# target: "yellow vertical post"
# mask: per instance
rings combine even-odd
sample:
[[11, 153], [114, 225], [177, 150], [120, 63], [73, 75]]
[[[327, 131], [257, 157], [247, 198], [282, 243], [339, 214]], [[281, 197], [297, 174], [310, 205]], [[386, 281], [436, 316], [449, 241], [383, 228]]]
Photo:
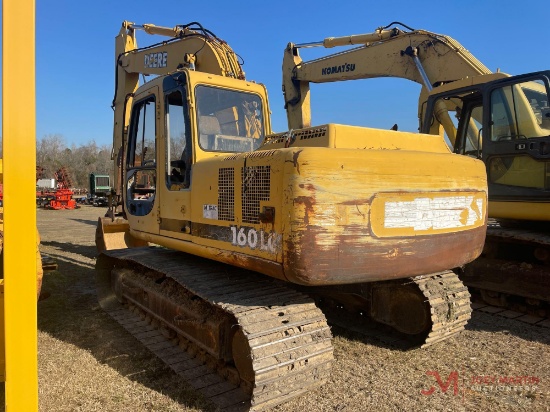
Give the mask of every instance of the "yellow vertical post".
[[2, 45], [3, 71], [2, 75], [3, 153], [4, 215], [4, 306], [6, 373], [6, 411], [36, 411], [38, 407], [37, 345], [36, 264], [36, 208], [35, 204], [36, 140], [35, 105], [35, 0], [2, 0], [3, 24]]

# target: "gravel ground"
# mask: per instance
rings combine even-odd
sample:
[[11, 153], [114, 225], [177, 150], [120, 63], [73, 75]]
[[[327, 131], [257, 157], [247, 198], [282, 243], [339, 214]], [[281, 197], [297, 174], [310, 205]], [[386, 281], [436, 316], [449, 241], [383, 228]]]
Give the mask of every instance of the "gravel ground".
[[[550, 411], [550, 329], [531, 325], [475, 311], [466, 331], [459, 336], [429, 348], [401, 351], [368, 338], [333, 327], [335, 355], [336, 359], [330, 381], [319, 389], [278, 407], [277, 411], [400, 411], [423, 410], [446, 411], [479, 410], [504, 411]], [[213, 410], [212, 406], [156, 358], [99, 308], [95, 298], [94, 283], [94, 267], [95, 259], [94, 232], [97, 219], [105, 210], [84, 205], [81, 209], [70, 211], [38, 210], [38, 224], [42, 239], [41, 250], [58, 259], [59, 270], [45, 275], [43, 291], [51, 293], [50, 297], [38, 303], [39, 351], [39, 399], [41, 411], [170, 411]]]

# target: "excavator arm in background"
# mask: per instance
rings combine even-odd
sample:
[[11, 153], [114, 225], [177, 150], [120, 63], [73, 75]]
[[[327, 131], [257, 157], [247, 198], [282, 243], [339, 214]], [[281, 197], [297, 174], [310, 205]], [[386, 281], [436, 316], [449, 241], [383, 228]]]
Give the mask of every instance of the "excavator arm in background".
[[[339, 37], [329, 37], [320, 42], [300, 44], [289, 43], [284, 53], [283, 66], [283, 88], [289, 128], [294, 129], [311, 126], [310, 83], [324, 83], [337, 81], [387, 77], [393, 77], [411, 80], [423, 86], [421, 97], [426, 95], [433, 87], [470, 76], [490, 74], [490, 70], [477, 59], [458, 42], [450, 37], [422, 30], [403, 31], [397, 28], [388, 29], [388, 27], [378, 29], [374, 33]], [[310, 61], [304, 62], [299, 55], [299, 48], [318, 47], [331, 47], [361, 45], [355, 48]], [[446, 112], [446, 107], [439, 107], [440, 121], [453, 143], [456, 132], [453, 128], [453, 124]]]

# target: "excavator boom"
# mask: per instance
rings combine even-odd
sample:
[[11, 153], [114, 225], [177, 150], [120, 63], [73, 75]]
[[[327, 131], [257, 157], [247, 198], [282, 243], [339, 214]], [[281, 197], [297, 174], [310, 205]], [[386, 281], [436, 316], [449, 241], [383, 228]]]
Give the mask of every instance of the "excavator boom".
[[[414, 30], [406, 32], [396, 28], [391, 30], [380, 29], [373, 33], [334, 38], [330, 37], [316, 43], [297, 44], [289, 43], [284, 53], [283, 66], [283, 87], [288, 119], [288, 126], [292, 129], [311, 126], [311, 116], [309, 83], [322, 83], [338, 81], [385, 77], [393, 77], [411, 80], [428, 88], [466, 77], [491, 73], [492, 72], [455, 40], [450, 37], [423, 30]], [[361, 46], [309, 61], [302, 61], [298, 49], [306, 47], [323, 47], [328, 48], [355, 45]], [[419, 70], [418, 63], [424, 69]]]

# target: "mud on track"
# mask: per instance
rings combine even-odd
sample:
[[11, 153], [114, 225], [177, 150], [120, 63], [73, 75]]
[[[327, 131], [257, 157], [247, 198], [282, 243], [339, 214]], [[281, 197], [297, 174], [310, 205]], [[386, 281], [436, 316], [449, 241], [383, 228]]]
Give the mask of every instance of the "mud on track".
[[[462, 335], [428, 348], [400, 351], [374, 339], [333, 327], [336, 361], [328, 384], [275, 409], [281, 411], [452, 410], [550, 411], [550, 329], [476, 311]], [[99, 308], [95, 296], [94, 273], [95, 255], [94, 237], [96, 220], [105, 210], [85, 205], [82, 209], [54, 211], [38, 209], [38, 224], [42, 239], [42, 251], [57, 258], [60, 270], [45, 275], [43, 290], [52, 294], [49, 298], [38, 303], [39, 399], [41, 411], [166, 411], [213, 410], [211, 405]]]

